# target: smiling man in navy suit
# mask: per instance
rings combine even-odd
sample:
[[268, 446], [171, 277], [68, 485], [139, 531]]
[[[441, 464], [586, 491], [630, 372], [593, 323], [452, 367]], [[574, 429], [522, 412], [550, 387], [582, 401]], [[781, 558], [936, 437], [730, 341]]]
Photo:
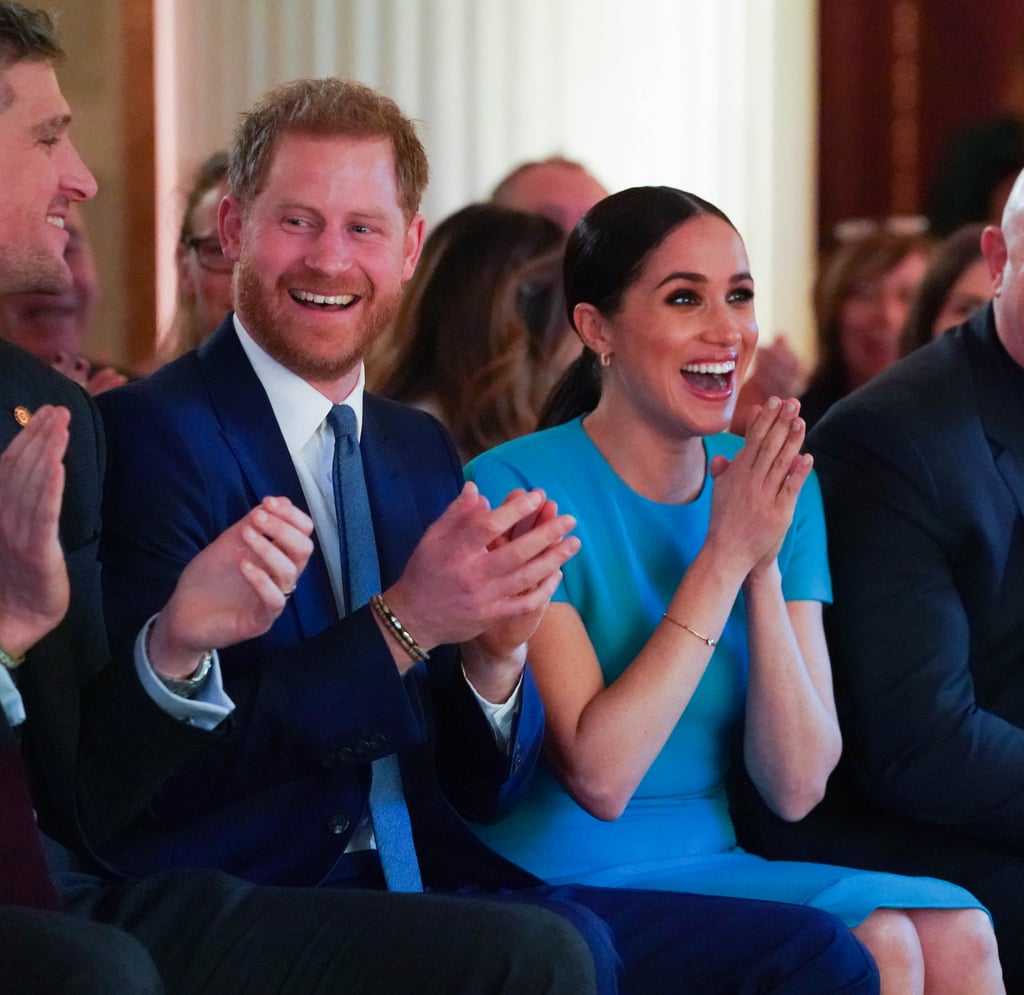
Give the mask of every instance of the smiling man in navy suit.
[[[595, 953], [601, 987], [614, 989], [619, 958], [629, 990], [788, 991], [871, 990], [878, 981], [849, 932], [804, 908], [703, 897], [546, 886], [482, 846], [454, 811], [492, 820], [515, 802], [540, 747], [543, 719], [526, 660], [526, 643], [576, 546], [571, 522], [538, 493], [514, 493], [493, 509], [463, 479], [449, 436], [433, 417], [363, 393], [363, 354], [393, 315], [422, 246], [424, 223], [417, 210], [427, 177], [427, 160], [413, 127], [392, 101], [358, 84], [329, 79], [296, 81], [271, 91], [244, 117], [229, 156], [229, 195], [220, 206], [220, 234], [226, 257], [235, 260], [235, 311], [203, 346], [145, 380], [101, 398], [110, 448], [102, 555], [111, 638], [121, 646], [155, 608], [198, 547], [268, 493], [284, 495], [313, 516], [317, 548], [287, 607], [268, 634], [221, 653], [226, 690], [234, 705], [226, 735], [160, 793], [147, 812], [108, 846], [108, 855], [145, 871], [172, 866], [219, 867], [261, 883], [378, 889], [389, 881], [389, 849], [373, 800], [378, 764], [397, 758], [423, 889], [485, 896], [488, 903], [552, 907], [582, 929]], [[343, 433], [339, 404], [357, 433], [378, 579], [371, 601], [350, 594], [349, 497], [333, 453]]]
[[[263, 633], [282, 608], [312, 549], [310, 519], [284, 499], [270, 497], [209, 543], [183, 571], [155, 621], [112, 663], [103, 626], [97, 554], [104, 444], [96, 407], [77, 385], [19, 348], [0, 341], [0, 733], [0, 993], [30, 993], [287, 992], [378, 990], [408, 992], [410, 975], [423, 978], [427, 990], [579, 992], [594, 989], [594, 960], [580, 936], [564, 919], [539, 908], [505, 907], [450, 897], [264, 888], [214, 870], [182, 871], [131, 879], [97, 856], [95, 847], [141, 810], [166, 777], [224, 733], [218, 663], [198, 649]], [[46, 13], [0, 0], [0, 293], [56, 293], [70, 286], [64, 223], [72, 203], [92, 197], [97, 185], [68, 137], [70, 116], [51, 64], [62, 52]], [[401, 957], [382, 956], [400, 944]]]

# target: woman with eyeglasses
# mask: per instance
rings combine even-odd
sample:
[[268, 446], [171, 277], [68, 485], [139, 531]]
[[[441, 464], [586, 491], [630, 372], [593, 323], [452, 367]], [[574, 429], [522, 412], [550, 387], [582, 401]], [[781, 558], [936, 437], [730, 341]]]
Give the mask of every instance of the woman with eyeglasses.
[[227, 192], [227, 154], [219, 151], [201, 164], [186, 199], [176, 256], [179, 294], [178, 308], [167, 342], [160, 350], [161, 361], [167, 361], [194, 348], [209, 336], [232, 308], [231, 287], [233, 263], [224, 257], [219, 240], [217, 215], [220, 202]]
[[809, 431], [832, 404], [892, 365], [900, 356], [901, 334], [915, 290], [926, 272], [931, 242], [920, 232], [895, 230], [883, 225], [855, 232], [841, 243], [820, 272], [814, 295], [818, 360], [805, 393], [801, 397], [801, 412]]

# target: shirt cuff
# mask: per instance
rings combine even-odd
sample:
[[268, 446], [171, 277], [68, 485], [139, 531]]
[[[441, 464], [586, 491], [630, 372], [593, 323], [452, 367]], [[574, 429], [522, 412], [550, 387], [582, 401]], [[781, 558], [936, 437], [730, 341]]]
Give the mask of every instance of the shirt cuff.
[[477, 701], [495, 736], [496, 743], [503, 753], [508, 754], [512, 728], [521, 703], [523, 674], [506, 703], [495, 704], [488, 701], [478, 693], [466, 674], [464, 666], [460, 663], [463, 676], [470, 690]]
[[0, 667], [0, 704], [10, 726], [14, 727], [23, 723], [26, 717], [22, 698], [11, 674], [6, 668]]
[[146, 650], [148, 632], [155, 619], [155, 614], [144, 625], [135, 643], [134, 658], [136, 672], [143, 687], [149, 696], [159, 708], [174, 718], [207, 731], [212, 730], [235, 709], [235, 704], [224, 691], [217, 651], [213, 651], [211, 669], [207, 680], [202, 688], [190, 699], [175, 694], [165, 687], [153, 669]]

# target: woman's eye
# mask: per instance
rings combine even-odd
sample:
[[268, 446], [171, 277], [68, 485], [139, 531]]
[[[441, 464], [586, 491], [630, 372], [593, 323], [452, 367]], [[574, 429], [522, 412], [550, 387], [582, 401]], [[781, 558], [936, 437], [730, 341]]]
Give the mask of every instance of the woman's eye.
[[729, 302], [744, 303], [753, 300], [754, 296], [754, 292], [752, 288], [744, 287], [731, 291], [727, 298]]
[[672, 292], [668, 298], [668, 303], [680, 305], [687, 304], [687, 305], [699, 303], [699, 297], [693, 290], [687, 289], [679, 289]]

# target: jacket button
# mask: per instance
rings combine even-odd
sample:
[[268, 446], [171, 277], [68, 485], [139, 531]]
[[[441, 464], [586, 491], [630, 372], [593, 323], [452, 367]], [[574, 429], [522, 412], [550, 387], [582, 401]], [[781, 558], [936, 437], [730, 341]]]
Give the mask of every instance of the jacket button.
[[333, 835], [341, 835], [345, 833], [350, 824], [350, 820], [342, 815], [337, 814], [330, 817], [328, 821], [328, 826], [329, 832]]

